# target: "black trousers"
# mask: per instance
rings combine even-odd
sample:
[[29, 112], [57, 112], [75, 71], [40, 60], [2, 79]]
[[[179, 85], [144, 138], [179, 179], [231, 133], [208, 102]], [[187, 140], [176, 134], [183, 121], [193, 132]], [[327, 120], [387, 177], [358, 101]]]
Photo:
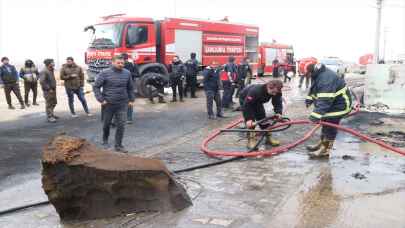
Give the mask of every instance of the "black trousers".
[[148, 97], [151, 102], [154, 102], [154, 97], [158, 97], [160, 102], [161, 100], [162, 102], [164, 95], [164, 86], [150, 85], [152, 84], [148, 85], [147, 84], [148, 92]]
[[18, 83], [13, 83], [9, 84], [4, 84], [4, 90], [6, 98], [7, 104], [10, 106], [12, 106], [11, 92], [13, 92], [17, 98], [20, 104], [23, 105], [24, 103], [21, 95], [20, 88]]
[[177, 91], [178, 89], [179, 96], [181, 101], [183, 98], [183, 90], [184, 92], [183, 85], [183, 80], [179, 79], [181, 78], [175, 78], [177, 79], [172, 79], [171, 83], [171, 87], [173, 92], [173, 99], [176, 99], [177, 97]]
[[[253, 111], [254, 115], [254, 121], [259, 121], [265, 118], [266, 116], [266, 114], [265, 109], [263, 104], [257, 104]], [[265, 129], [269, 127], [269, 125], [267, 124], [259, 124], [259, 125], [261, 129]], [[245, 122], [247, 121], [246, 116], [245, 110], [242, 108], [244, 119], [245, 117]], [[243, 106], [243, 100], [242, 102], [240, 98], [241, 107], [244, 107]]]
[[209, 116], [214, 116], [213, 107], [213, 102], [215, 101], [216, 106], [217, 110], [217, 115], [222, 115], [222, 109], [221, 98], [219, 90], [205, 90], [206, 96], [207, 108], [207, 112]]
[[115, 146], [122, 146], [122, 142], [124, 134], [125, 128], [125, 124], [127, 116], [128, 103], [123, 103], [125, 104], [108, 104], [104, 105], [102, 109], [103, 133], [103, 141], [108, 141], [108, 140], [110, 133], [110, 129], [113, 118], [116, 126], [115, 141]]
[[240, 94], [240, 93], [245, 87], [245, 79], [242, 80], [241, 79], [238, 83], [238, 85], [236, 93], [235, 97], [236, 96], [238, 98]]
[[186, 78], [186, 84], [184, 90], [184, 96], [187, 97], [188, 91], [190, 91], [191, 97], [195, 97], [196, 90], [197, 84], [197, 75], [188, 75]]
[[27, 105], [29, 102], [29, 94], [31, 90], [33, 93], [33, 103], [36, 103], [37, 95], [38, 82], [37, 81], [33, 82], [29, 82], [25, 81], [24, 84], [24, 100]]
[[233, 102], [233, 99], [234, 87], [230, 81], [223, 81], [223, 88], [224, 92], [223, 94], [222, 103], [223, 107], [228, 108], [230, 108]]
[[305, 80], [306, 89], [307, 87], [308, 89], [310, 82], [310, 78], [305, 76], [300, 76], [299, 85], [300, 89], [302, 85], [304, 80]]
[[[337, 135], [338, 130], [335, 128], [327, 126], [322, 126], [321, 135], [321, 137], [325, 138], [327, 140], [335, 140]], [[341, 118], [334, 118], [332, 119], [328, 119], [322, 121], [328, 122], [330, 123], [339, 125]]]

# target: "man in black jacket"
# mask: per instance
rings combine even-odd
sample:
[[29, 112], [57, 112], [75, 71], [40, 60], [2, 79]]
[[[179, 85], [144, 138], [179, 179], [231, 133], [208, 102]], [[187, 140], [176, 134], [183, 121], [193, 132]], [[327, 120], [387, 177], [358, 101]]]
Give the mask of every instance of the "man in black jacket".
[[177, 88], [179, 93], [180, 98], [180, 102], [183, 102], [183, 85], [185, 78], [185, 71], [186, 73], [185, 67], [181, 60], [180, 60], [178, 56], [174, 56], [176, 57], [173, 57], [172, 64], [170, 64], [169, 68], [170, 80], [173, 93], [173, 97], [172, 102], [177, 102]]
[[191, 53], [190, 55], [190, 59], [185, 62], [186, 72], [186, 84], [184, 90], [184, 96], [187, 97], [188, 90], [190, 90], [191, 96], [191, 98], [197, 98], [195, 94], [196, 93], [197, 81], [197, 77], [199, 66], [199, 64], [197, 60], [196, 59], [196, 53]]
[[18, 80], [19, 82], [19, 77], [16, 69], [13, 65], [9, 64], [9, 60], [6, 56], [1, 59], [2, 65], [0, 68], [0, 77], [4, 84], [4, 88], [6, 99], [8, 106], [9, 109], [15, 109], [13, 105], [12, 106], [11, 92], [13, 92], [19, 101], [20, 105], [21, 105], [21, 109], [24, 109], [25, 107], [21, 94], [19, 85]]
[[154, 75], [147, 79], [146, 83], [148, 90], [148, 96], [151, 103], [154, 104], [154, 97], [158, 96], [158, 102], [161, 103], [166, 103], [166, 101], [164, 99], [164, 88], [168, 83], [168, 81], [163, 75], [159, 74], [152, 74]]
[[104, 117], [103, 118], [103, 145], [107, 147], [112, 119], [115, 118], [117, 128], [115, 136], [115, 150], [121, 152], [127, 152], [123, 146], [122, 143], [125, 127], [125, 122], [128, 106], [133, 106], [134, 98], [134, 88], [131, 74], [128, 70], [124, 69], [124, 59], [120, 56], [113, 57], [112, 67], [101, 72], [96, 79], [93, 89], [96, 98], [103, 106]]
[[[312, 84], [306, 100], [306, 106], [308, 107], [314, 103], [314, 108], [309, 117], [311, 121], [316, 122], [323, 121], [335, 124], [339, 124], [341, 119], [345, 116], [350, 113], [352, 102], [350, 92], [347, 87], [345, 81], [334, 72], [327, 68], [322, 64], [309, 64], [306, 71], [310, 74], [312, 80]], [[310, 152], [309, 154], [311, 158], [328, 158], [337, 134], [337, 129], [332, 127], [324, 126], [322, 128], [321, 139], [317, 144], [306, 147]]]
[[222, 113], [221, 97], [220, 94], [219, 88], [220, 82], [220, 78], [219, 74], [220, 70], [218, 67], [218, 63], [214, 61], [213, 61], [210, 66], [206, 67], [203, 72], [204, 80], [203, 79], [204, 86], [204, 90], [206, 94], [207, 110], [209, 119], [215, 119], [214, 113], [213, 110], [213, 101], [215, 101], [217, 109], [217, 117], [221, 118], [224, 117]]
[[[280, 118], [282, 114], [283, 107], [282, 100], [282, 94], [281, 90], [284, 84], [279, 80], [271, 80], [265, 84], [259, 84], [251, 85], [247, 87], [241, 92], [240, 97], [240, 104], [242, 109], [243, 115], [246, 125], [248, 129], [255, 129], [255, 121], [259, 121], [265, 118], [266, 114], [264, 104], [271, 100], [273, 105], [276, 117]], [[248, 143], [247, 147], [250, 149], [254, 148], [256, 144], [256, 135], [253, 131], [248, 134]], [[271, 136], [270, 131], [266, 136], [266, 144], [274, 146], [280, 145], [280, 141], [274, 140]], [[268, 125], [264, 124], [259, 124], [261, 129], [265, 129], [269, 127]]]
[[240, 93], [245, 87], [245, 82], [247, 79], [248, 83], [250, 80], [246, 77], [251, 77], [252, 73], [251, 66], [250, 68], [249, 62], [249, 58], [245, 57], [242, 61], [238, 67], [237, 82], [236, 81], [237, 87], [236, 97], [239, 97]]
[[[131, 74], [133, 82], [135, 82], [136, 78], [138, 78], [140, 75], [138, 65], [135, 63], [131, 62], [128, 60], [129, 58], [128, 54], [124, 53], [122, 56], [125, 62], [124, 64], [124, 68], [128, 70]], [[133, 122], [133, 106], [128, 106], [127, 115], [127, 122], [128, 124], [132, 124]]]
[[19, 74], [20, 76], [24, 81], [24, 88], [25, 92], [24, 97], [25, 104], [28, 108], [30, 106], [29, 99], [29, 94], [32, 89], [33, 95], [33, 105], [39, 105], [37, 102], [37, 91], [38, 85], [39, 73], [38, 69], [33, 62], [33, 61], [29, 59], [25, 61], [24, 67], [22, 67]]

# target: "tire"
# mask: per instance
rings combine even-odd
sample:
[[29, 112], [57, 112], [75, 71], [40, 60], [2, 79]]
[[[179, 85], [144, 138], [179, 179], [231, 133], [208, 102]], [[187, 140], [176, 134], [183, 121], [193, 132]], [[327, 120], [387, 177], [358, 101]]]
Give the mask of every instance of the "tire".
[[143, 97], [148, 97], [149, 94], [147, 86], [147, 83], [150, 78], [157, 75], [165, 77], [168, 80], [165, 75], [160, 74], [158, 73], [150, 72], [141, 76], [141, 78], [137, 86], [138, 86], [138, 93]]

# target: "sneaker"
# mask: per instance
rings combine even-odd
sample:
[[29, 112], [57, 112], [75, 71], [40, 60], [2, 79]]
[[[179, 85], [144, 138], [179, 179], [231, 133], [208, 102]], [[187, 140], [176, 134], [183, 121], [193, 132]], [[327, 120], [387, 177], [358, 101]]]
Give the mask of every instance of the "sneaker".
[[90, 113], [85, 114], [89, 117], [94, 116], [92, 115], [94, 114]]
[[214, 115], [210, 115], [209, 114], [208, 119], [212, 120], [216, 119]]
[[77, 118], [79, 116], [76, 114], [71, 114], [72, 119], [73, 118]]
[[57, 119], [56, 120], [61, 118], [58, 116], [53, 115], [53, 118]]
[[128, 151], [122, 146], [115, 146], [115, 150], [118, 152], [124, 153], [128, 153]]
[[55, 123], [56, 121], [57, 120], [53, 117], [50, 117], [46, 120], [50, 123]]
[[104, 149], [108, 149], [109, 145], [107, 140], [104, 140], [102, 143], [102, 145]]

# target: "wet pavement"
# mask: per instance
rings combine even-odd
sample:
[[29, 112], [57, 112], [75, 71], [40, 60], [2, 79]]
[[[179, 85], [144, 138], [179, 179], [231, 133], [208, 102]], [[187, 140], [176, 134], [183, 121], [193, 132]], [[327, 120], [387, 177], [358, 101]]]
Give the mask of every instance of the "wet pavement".
[[[270, 227], [405, 227], [405, 159], [399, 155], [385, 151], [376, 146], [360, 141], [348, 134], [340, 133], [329, 161], [309, 160], [303, 145], [275, 157], [246, 159], [217, 166], [185, 173], [177, 176], [179, 182], [183, 183], [193, 200], [194, 206], [177, 213], [160, 214], [156, 212], [145, 212], [109, 219], [61, 224], [58, 216], [52, 206], [40, 206], [0, 217], [0, 227], [140, 227], [144, 228], [161, 227], [182, 227], [186, 228], [210, 227], [255, 228]], [[200, 142], [214, 129], [223, 126], [238, 116], [238, 113], [226, 112], [230, 118], [222, 120], [208, 121], [204, 112], [205, 106], [203, 94], [199, 94], [201, 98], [177, 104], [149, 105], [142, 99], [137, 100], [135, 123], [127, 127], [125, 143], [132, 154], [145, 157], [154, 157], [162, 159], [171, 170], [219, 160], [208, 157], [199, 151]], [[60, 124], [52, 125], [44, 124], [42, 119], [37, 119], [25, 126], [19, 120], [15, 127], [7, 130], [0, 128], [1, 161], [0, 184], [0, 210], [11, 207], [47, 199], [40, 187], [40, 167], [39, 162], [41, 147], [51, 135], [61, 131], [88, 139], [98, 144], [101, 135], [98, 117], [71, 119], [61, 111], [64, 120]], [[401, 138], [391, 137], [390, 132], [405, 132], [405, 118], [365, 112], [343, 121], [343, 124], [359, 130], [370, 135], [384, 135], [384, 140], [399, 143]], [[296, 89], [296, 81], [290, 84], [292, 90], [286, 91], [285, 95], [288, 106], [286, 115], [293, 119], [305, 119], [309, 111], [301, 104], [306, 91]], [[246, 140], [239, 134], [228, 134], [222, 136], [213, 142], [212, 147], [217, 148], [243, 150]], [[285, 131], [273, 135], [284, 144], [299, 139], [311, 126], [295, 126]], [[97, 109], [97, 104], [91, 100], [93, 109]], [[314, 136], [308, 143], [315, 141], [318, 136]], [[8, 120], [0, 123], [10, 125]], [[375, 125], [376, 120], [383, 123]]]

